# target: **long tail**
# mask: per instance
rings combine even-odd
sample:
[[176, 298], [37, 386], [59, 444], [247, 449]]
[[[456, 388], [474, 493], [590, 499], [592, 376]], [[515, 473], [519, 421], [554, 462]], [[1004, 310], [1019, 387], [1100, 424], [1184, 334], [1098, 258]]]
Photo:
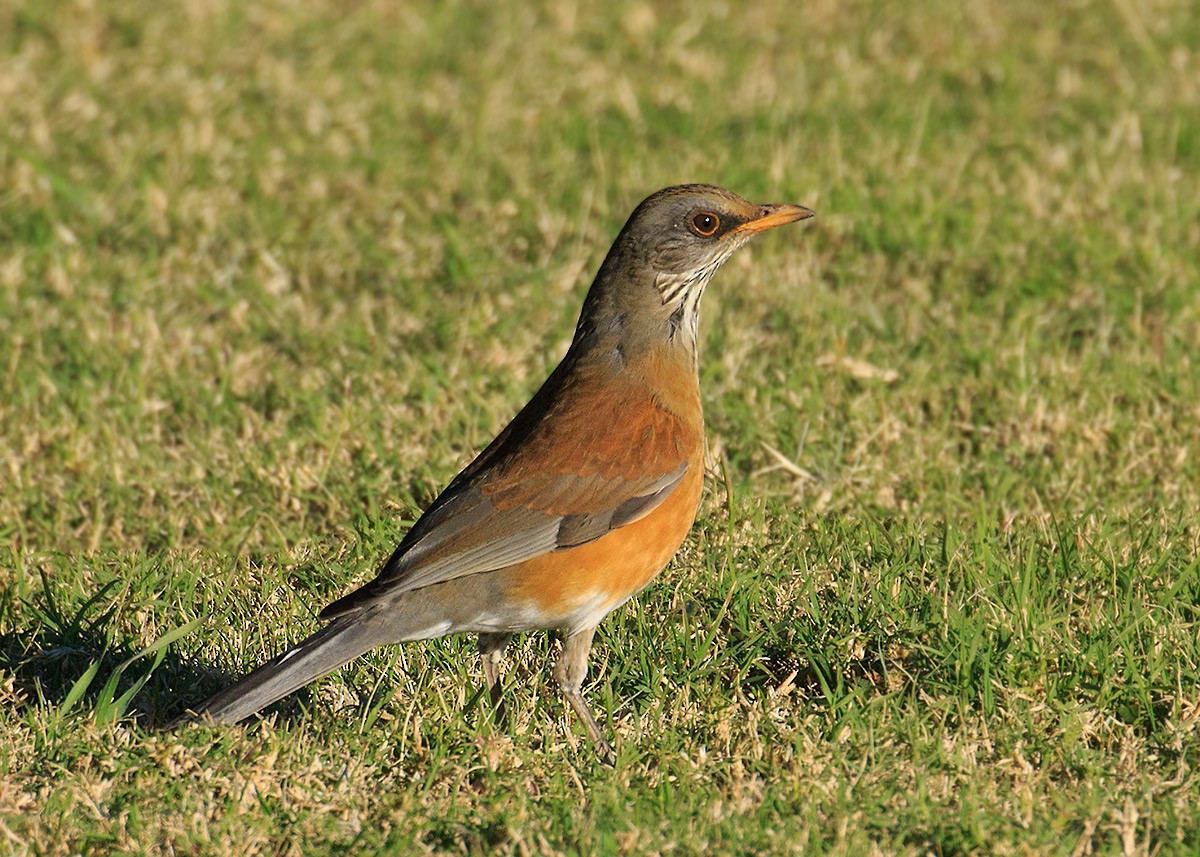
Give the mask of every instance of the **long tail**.
[[254, 670], [232, 686], [217, 694], [192, 711], [168, 723], [165, 728], [169, 730], [207, 717], [218, 723], [236, 723], [386, 641], [368, 613], [356, 612], [338, 618], [311, 636]]

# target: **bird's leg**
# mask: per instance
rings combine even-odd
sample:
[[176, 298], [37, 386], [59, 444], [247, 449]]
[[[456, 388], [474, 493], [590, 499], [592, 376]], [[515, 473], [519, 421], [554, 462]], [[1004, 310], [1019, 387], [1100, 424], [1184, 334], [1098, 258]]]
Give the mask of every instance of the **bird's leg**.
[[595, 626], [576, 632], [565, 638], [562, 650], [554, 668], [554, 676], [566, 699], [584, 724], [601, 761], [611, 766], [616, 763], [616, 754], [604, 735], [581, 691], [587, 672], [587, 662], [596, 630]]
[[478, 647], [482, 660], [485, 680], [497, 722], [504, 723], [505, 711], [502, 693], [500, 666], [505, 649], [513, 635], [508, 633], [480, 633], [478, 639]]

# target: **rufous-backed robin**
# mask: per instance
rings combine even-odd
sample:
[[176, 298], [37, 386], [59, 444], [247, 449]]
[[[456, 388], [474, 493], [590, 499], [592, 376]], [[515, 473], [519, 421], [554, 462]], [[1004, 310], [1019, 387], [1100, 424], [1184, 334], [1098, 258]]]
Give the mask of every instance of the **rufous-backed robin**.
[[476, 632], [492, 703], [500, 705], [500, 660], [514, 633], [559, 628], [565, 637], [553, 675], [605, 761], [616, 758], [581, 692], [595, 630], [604, 617], [646, 586], [664, 568], [683, 541], [697, 513], [702, 488], [704, 433], [697, 365], [698, 308], [707, 283], [732, 253], [758, 232], [813, 216], [813, 211], [798, 205], [755, 205], [720, 187], [696, 184], [666, 188], [639, 204], [614, 242], [587, 295], [567, 355], [517, 416], [450, 484], [415, 523], [373, 581], [327, 606], [319, 616], [329, 624], [204, 703], [179, 722], [204, 717], [227, 723], [239, 721], [376, 646]]

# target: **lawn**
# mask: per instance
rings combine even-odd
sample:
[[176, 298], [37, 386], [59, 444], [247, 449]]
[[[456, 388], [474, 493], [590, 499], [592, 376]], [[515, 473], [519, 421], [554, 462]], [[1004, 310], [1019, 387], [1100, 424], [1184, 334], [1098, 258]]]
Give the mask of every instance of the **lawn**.
[[[1188, 0], [676, 3], [105, 2], [0, 2], [0, 853], [394, 854], [1190, 854], [1200, 852], [1200, 14]], [[650, 191], [687, 180], [721, 184], [757, 202], [802, 202], [818, 217], [756, 239], [715, 277], [700, 325], [709, 476], [698, 524], [664, 575], [601, 626], [586, 692], [618, 748], [616, 767], [601, 766], [548, 676], [557, 641], [531, 634], [509, 650], [508, 725], [497, 726], [482, 701], [474, 640], [459, 638], [376, 651], [240, 727], [154, 728], [312, 630], [322, 606], [371, 576], [421, 510], [526, 400], [565, 351], [585, 288], [626, 215]]]

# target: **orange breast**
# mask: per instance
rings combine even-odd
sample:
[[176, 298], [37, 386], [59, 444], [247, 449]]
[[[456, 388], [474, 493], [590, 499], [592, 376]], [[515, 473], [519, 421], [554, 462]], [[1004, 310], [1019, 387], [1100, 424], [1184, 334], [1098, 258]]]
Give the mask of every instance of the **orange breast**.
[[526, 605], [544, 616], [547, 625], [588, 627], [642, 589], [663, 569], [682, 543], [694, 521], [700, 500], [703, 478], [702, 457], [695, 456], [681, 482], [663, 504], [645, 517], [592, 542], [567, 550], [543, 555], [505, 570], [509, 600]]
[[[515, 608], [532, 627], [559, 627], [576, 630], [594, 626], [608, 613], [647, 585], [670, 561], [694, 522], [703, 484], [703, 422], [697, 380], [693, 365], [664, 349], [655, 349], [630, 360], [624, 372], [614, 373], [608, 364], [582, 365], [563, 379], [559, 394], [548, 406], [547, 417], [525, 439], [521, 452], [507, 461], [494, 486], [483, 491], [500, 509], [517, 505], [561, 515], [584, 514], [613, 508], [630, 496], [619, 493], [632, 481], [672, 473], [686, 460], [688, 466], [681, 481], [661, 505], [642, 518], [578, 547], [544, 554], [498, 572], [506, 604]], [[562, 499], [545, 487], [562, 472], [580, 479], [607, 480], [613, 491], [597, 485], [590, 500], [575, 494]]]

